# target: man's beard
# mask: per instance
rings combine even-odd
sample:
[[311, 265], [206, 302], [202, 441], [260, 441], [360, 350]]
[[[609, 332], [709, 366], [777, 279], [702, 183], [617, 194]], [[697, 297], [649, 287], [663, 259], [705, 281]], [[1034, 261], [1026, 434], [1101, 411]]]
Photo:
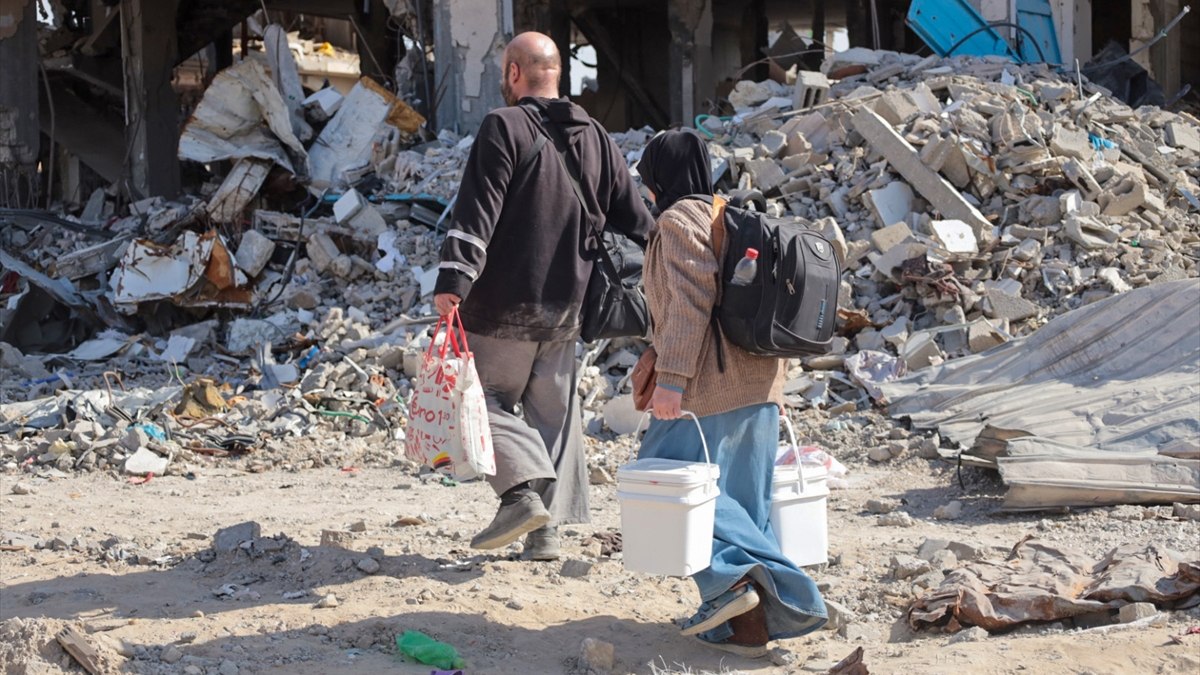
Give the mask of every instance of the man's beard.
[[507, 106], [514, 106], [518, 103], [514, 97], [511, 86], [507, 78], [503, 78], [501, 82], [501, 94]]

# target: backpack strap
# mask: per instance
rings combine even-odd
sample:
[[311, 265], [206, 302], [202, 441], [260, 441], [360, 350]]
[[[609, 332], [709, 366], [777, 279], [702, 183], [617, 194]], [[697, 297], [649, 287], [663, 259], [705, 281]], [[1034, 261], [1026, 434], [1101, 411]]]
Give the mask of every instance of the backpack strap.
[[713, 329], [717, 353], [718, 365], [720, 372], [725, 373], [725, 364], [722, 335], [719, 322], [718, 315], [723, 293], [721, 269], [723, 245], [726, 236], [725, 215], [726, 199], [714, 194], [711, 199], [711, 245], [718, 264], [716, 275], [716, 296], [713, 309], [710, 318], [710, 324]]

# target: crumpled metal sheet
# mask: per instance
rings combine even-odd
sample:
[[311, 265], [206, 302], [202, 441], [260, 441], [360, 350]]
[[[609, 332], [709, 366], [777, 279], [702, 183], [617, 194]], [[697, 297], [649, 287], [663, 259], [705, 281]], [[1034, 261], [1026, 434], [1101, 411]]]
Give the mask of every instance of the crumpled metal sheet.
[[340, 187], [345, 186], [347, 173], [366, 167], [371, 159], [373, 145], [377, 135], [386, 130], [386, 124], [397, 125], [402, 128], [415, 130], [424, 120], [414, 112], [407, 115], [408, 108], [392, 94], [369, 78], [364, 77], [350, 91], [336, 114], [325, 127], [311, 147], [309, 161], [312, 184], [309, 189], [319, 195], [326, 187]]
[[[1065, 457], [1062, 448], [1112, 454], [1114, 461], [1123, 456], [1180, 458], [1179, 443], [1200, 437], [1200, 386], [1200, 337], [1194, 317], [1200, 316], [1200, 278], [1146, 286], [1058, 316], [1035, 333], [976, 355], [922, 370], [899, 381], [880, 383], [894, 417], [910, 417], [915, 428], [935, 428], [943, 435], [970, 448], [963, 455], [995, 467], [1020, 438], [1023, 456]], [[1120, 493], [1127, 486], [1113, 485], [1112, 495], [1097, 503], [1121, 503]], [[1172, 464], [1190, 472], [1200, 468], [1193, 459], [1178, 459]], [[1194, 485], [1189, 501], [1200, 501], [1200, 486]]]
[[147, 240], [133, 241], [110, 278], [113, 305], [125, 313], [135, 312], [140, 302], [169, 299], [178, 306], [225, 306], [250, 304], [253, 299], [252, 289], [246, 288], [248, 281], [222, 238], [214, 230], [202, 235], [186, 230], [172, 246], [161, 246]]
[[969, 625], [979, 626], [990, 631], [1000, 631], [1031, 621], [1055, 621], [1092, 613], [1114, 610], [1125, 604], [1137, 602], [1150, 602], [1166, 607], [1185, 605], [1200, 599], [1200, 559], [1186, 560], [1182, 554], [1154, 545], [1132, 544], [1114, 548], [1099, 563], [1077, 552], [1058, 548], [1028, 537], [1016, 545], [1007, 560], [970, 563], [949, 573], [941, 585], [916, 600], [909, 612], [909, 623], [915, 629], [944, 625], [951, 633]]
[[[303, 174], [308, 155], [303, 145], [294, 133], [288, 109], [277, 87], [260, 62], [254, 59], [247, 59], [218, 73], [186, 125], [180, 139], [178, 158], [205, 163], [226, 159], [256, 158], [273, 161], [292, 173]], [[298, 168], [293, 165], [293, 159], [301, 163]]]
[[113, 303], [125, 311], [134, 311], [138, 302], [171, 298], [192, 288], [199, 282], [212, 251], [213, 239], [203, 239], [194, 232], [185, 231], [173, 246], [161, 246], [147, 240], [139, 240], [132, 242], [110, 278]]

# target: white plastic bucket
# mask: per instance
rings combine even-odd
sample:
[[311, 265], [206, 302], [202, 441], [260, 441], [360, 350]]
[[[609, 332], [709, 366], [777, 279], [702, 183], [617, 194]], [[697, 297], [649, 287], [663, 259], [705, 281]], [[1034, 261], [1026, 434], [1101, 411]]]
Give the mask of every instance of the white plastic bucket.
[[[783, 554], [798, 566], [820, 565], [828, 562], [827, 498], [829, 494], [827, 483], [827, 470], [822, 466], [802, 463], [797, 453], [796, 463], [791, 465], [775, 465], [774, 473], [770, 522]], [[790, 435], [792, 452], [797, 452], [794, 430], [787, 417], [781, 417]]]
[[[709, 567], [711, 559], [719, 467], [711, 462], [708, 447], [701, 428], [700, 435], [706, 462], [701, 463], [655, 458], [636, 460], [620, 468], [617, 473], [617, 494], [620, 505], [624, 567], [632, 571], [669, 576], [689, 576]], [[690, 417], [699, 425], [698, 419], [692, 413], [684, 412]], [[648, 417], [644, 416], [638, 425], [638, 431]]]

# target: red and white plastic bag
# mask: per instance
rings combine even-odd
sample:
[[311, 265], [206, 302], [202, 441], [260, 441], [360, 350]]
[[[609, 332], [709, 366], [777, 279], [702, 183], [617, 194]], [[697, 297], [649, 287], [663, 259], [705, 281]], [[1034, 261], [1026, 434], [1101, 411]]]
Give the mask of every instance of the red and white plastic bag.
[[[496, 468], [484, 394], [457, 310], [439, 319], [417, 376], [414, 380], [406, 436], [406, 456], [458, 480], [466, 480], [483, 475], [495, 475]], [[443, 327], [447, 330], [440, 347], [436, 339]]]

